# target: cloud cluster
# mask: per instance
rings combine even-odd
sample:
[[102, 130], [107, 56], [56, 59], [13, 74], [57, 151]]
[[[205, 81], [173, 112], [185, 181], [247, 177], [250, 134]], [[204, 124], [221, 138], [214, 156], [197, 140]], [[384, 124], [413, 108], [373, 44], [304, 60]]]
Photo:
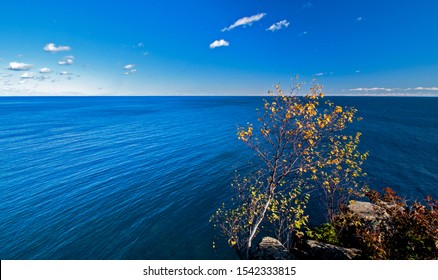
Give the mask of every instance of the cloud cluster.
[[265, 15], [266, 17], [266, 13], [259, 13], [259, 14], [248, 17], [244, 17], [240, 19], [239, 19], [233, 24], [228, 27], [222, 29], [222, 32], [227, 31], [229, 31], [239, 26], [245, 26], [250, 25], [254, 22], [261, 20]]
[[34, 74], [31, 72], [25, 72], [19, 77], [22, 79], [30, 79], [34, 78]]
[[360, 88], [356, 88], [348, 89], [348, 91], [357, 92], [396, 92], [405, 91], [403, 92], [410, 91], [438, 91], [438, 87], [425, 87], [405, 88], [394, 88], [376, 87], [366, 88], [358, 87]]
[[74, 56], [65, 56], [62, 60], [58, 61], [58, 65], [70, 65], [74, 63]]
[[[243, 27], [250, 26], [255, 22], [259, 21], [267, 15], [266, 13], [258, 13], [258, 14], [246, 17], [241, 18], [228, 27], [226, 27], [221, 30], [222, 32], [229, 31], [237, 27], [241, 26]], [[274, 32], [283, 29], [281, 28], [286, 28], [291, 24], [285, 19], [273, 24], [265, 30]], [[229, 42], [223, 39], [219, 39], [221, 40], [216, 40], [209, 45], [211, 50], [212, 49], [219, 47], [224, 47], [229, 46]], [[312, 4], [311, 3], [307, 3], [307, 5], [311, 6]]]
[[[412, 90], [417, 90], [432, 91], [438, 91], [438, 87], [417, 87]], [[409, 87], [407, 90], [411, 90]]]
[[284, 27], [288, 27], [290, 23], [286, 20], [282, 20], [282, 21], [276, 23], [272, 25], [268, 28], [267, 27], [266, 31], [272, 31], [272, 32], [282, 29]]
[[44, 51], [49, 52], [55, 53], [65, 51], [70, 51], [71, 49], [71, 47], [69, 46], [59, 46], [57, 47], [54, 43], [50, 43], [46, 45], [45, 45], [43, 49]]
[[19, 71], [26, 71], [31, 69], [32, 67], [33, 69], [33, 65], [24, 63], [16, 62], [10, 62], [8, 68], [7, 68], [8, 70]]
[[40, 69], [39, 68], [39, 73], [44, 74], [51, 73], [51, 69], [45, 67]]
[[223, 39], [219, 39], [221, 40], [216, 40], [209, 45], [210, 49], [213, 49], [219, 47], [224, 47], [229, 46], [229, 42], [228, 42]]
[[[3, 84], [6, 86], [23, 85], [28, 84], [34, 87], [38, 87], [38, 81], [42, 81], [49, 80], [52, 82], [57, 82], [61, 80], [57, 79], [52, 79], [50, 74], [54, 73], [53, 70], [47, 67], [43, 67], [38, 69], [34, 72], [29, 71], [35, 66], [31, 64], [21, 62], [13, 61], [9, 63], [6, 69], [14, 71], [18, 71], [23, 72], [18, 75], [14, 76], [18, 78], [18, 82], [11, 82], [11, 80], [3, 80]], [[66, 51], [70, 51], [72, 47], [66, 46], [57, 46], [53, 43], [49, 43], [43, 47], [43, 50], [47, 52], [56, 53]], [[62, 65], [66, 66], [70, 65], [74, 63], [75, 57], [70, 55], [64, 57], [58, 61], [58, 65]], [[73, 74], [69, 72], [64, 71], [62, 72], [55, 72], [56, 75], [63, 76], [68, 80], [72, 80]], [[4, 77], [13, 77], [13, 74], [9, 74], [7, 75], [3, 75], [0, 79]], [[22, 55], [18, 55], [18, 57], [22, 57]], [[80, 77], [77, 74], [76, 77]], [[12, 92], [13, 88], [10, 89]]]
[[393, 88], [374, 87], [370, 88], [357, 88], [349, 89], [349, 91], [385, 91], [390, 92], [394, 90]]
[[124, 66], [123, 69], [127, 71], [124, 72], [124, 75], [127, 75], [132, 74], [137, 72], [137, 69], [135, 69], [135, 64], [128, 64]]

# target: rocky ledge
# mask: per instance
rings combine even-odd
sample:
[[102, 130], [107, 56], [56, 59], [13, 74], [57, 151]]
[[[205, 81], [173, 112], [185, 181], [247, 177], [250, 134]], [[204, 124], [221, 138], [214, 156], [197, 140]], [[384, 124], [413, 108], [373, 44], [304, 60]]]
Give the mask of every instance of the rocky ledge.
[[354, 248], [346, 248], [314, 240], [307, 240], [301, 245], [299, 249], [294, 249], [289, 252], [277, 239], [270, 237], [264, 237], [257, 247], [254, 256], [255, 259], [262, 260], [331, 260], [341, 260], [360, 259], [361, 255], [361, 251]]
[[[264, 260], [290, 260], [294, 259], [311, 260], [340, 260], [361, 259], [361, 250], [354, 248], [347, 248], [326, 243], [314, 240], [306, 240], [295, 249], [289, 251], [277, 239], [270, 237], [264, 237], [257, 247], [254, 256], [255, 259]], [[349, 205], [349, 210], [356, 213], [362, 220], [374, 222], [384, 221], [388, 216], [380, 206], [367, 202], [356, 201]]]

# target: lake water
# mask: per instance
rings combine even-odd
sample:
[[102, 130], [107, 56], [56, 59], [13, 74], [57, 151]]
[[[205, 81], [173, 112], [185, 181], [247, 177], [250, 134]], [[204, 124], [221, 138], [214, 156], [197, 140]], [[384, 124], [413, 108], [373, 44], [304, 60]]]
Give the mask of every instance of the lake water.
[[[230, 195], [230, 184], [235, 168], [246, 168], [253, 153], [236, 138], [236, 127], [255, 121], [256, 107], [262, 107], [261, 97], [3, 97], [0, 101], [0, 259], [212, 259], [235, 258], [234, 253], [226, 247], [214, 251], [211, 246], [215, 234], [208, 220], [211, 215]], [[438, 198], [438, 98], [332, 97], [336, 104], [355, 106], [363, 120], [349, 129], [362, 132], [361, 150], [371, 152], [364, 168], [373, 180], [373, 187], [379, 189], [390, 185], [402, 195], [414, 199], [421, 199], [428, 194]]]

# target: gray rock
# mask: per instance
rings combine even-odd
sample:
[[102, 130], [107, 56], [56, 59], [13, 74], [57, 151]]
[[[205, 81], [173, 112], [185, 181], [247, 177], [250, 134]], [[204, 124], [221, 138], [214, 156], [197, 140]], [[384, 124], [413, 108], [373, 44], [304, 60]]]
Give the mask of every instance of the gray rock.
[[353, 248], [346, 248], [314, 240], [306, 240], [304, 245], [302, 249], [303, 253], [307, 256], [308, 259], [321, 260], [341, 260], [360, 259], [361, 255], [361, 250]]
[[270, 237], [264, 237], [257, 247], [253, 257], [258, 260], [291, 260], [296, 258], [291, 254], [289, 252], [277, 239]]
[[383, 208], [377, 205], [370, 203], [371, 202], [354, 201], [354, 202], [348, 205], [348, 209], [359, 216], [362, 219], [367, 221], [371, 221], [380, 220], [388, 217], [388, 215], [384, 210]]

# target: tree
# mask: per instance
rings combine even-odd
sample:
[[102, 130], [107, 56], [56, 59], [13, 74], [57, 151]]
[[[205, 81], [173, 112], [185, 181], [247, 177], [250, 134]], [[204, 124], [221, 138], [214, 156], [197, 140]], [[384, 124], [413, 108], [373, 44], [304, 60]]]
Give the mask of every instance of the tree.
[[256, 153], [260, 163], [254, 172], [242, 176], [238, 173], [232, 185], [236, 194], [232, 199], [230, 208], [224, 203], [213, 216], [211, 221], [227, 238], [229, 244], [241, 258], [252, 258], [254, 240], [261, 230], [274, 232], [279, 240], [290, 247], [294, 245], [291, 237], [301, 237], [309, 217], [303, 213], [309, 196], [309, 190], [319, 187], [323, 190], [329, 217], [333, 216], [335, 206], [344, 203], [349, 196], [359, 193], [362, 188], [357, 179], [364, 175], [360, 167], [367, 156], [356, 151], [360, 133], [353, 137], [340, 134], [345, 128], [347, 123], [353, 122], [356, 109], [338, 106], [328, 101], [323, 104], [319, 103], [324, 97], [321, 86], [313, 84], [308, 95], [299, 98], [298, 94], [302, 85], [296, 84], [289, 94], [284, 94], [278, 85], [269, 100], [265, 100], [256, 128], [251, 124], [238, 130], [237, 137]]

